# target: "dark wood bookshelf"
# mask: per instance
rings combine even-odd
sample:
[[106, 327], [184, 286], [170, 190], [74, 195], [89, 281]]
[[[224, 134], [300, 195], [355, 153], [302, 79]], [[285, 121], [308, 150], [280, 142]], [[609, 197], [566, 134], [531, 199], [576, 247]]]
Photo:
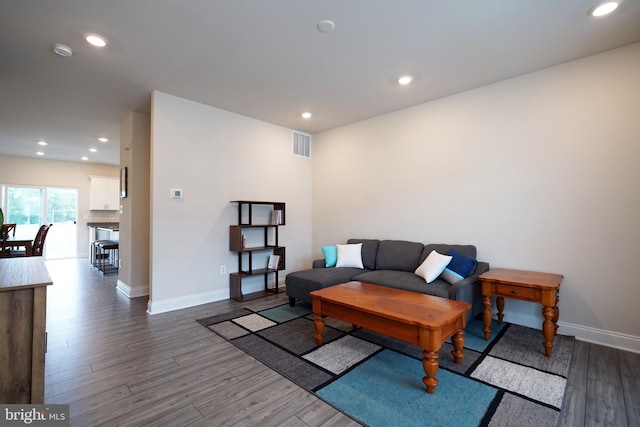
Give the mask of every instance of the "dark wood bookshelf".
[[[230, 203], [238, 203], [238, 225], [231, 225], [229, 235], [229, 249], [238, 254], [238, 271], [230, 274], [230, 297], [237, 301], [245, 301], [266, 296], [279, 292], [278, 284], [279, 276], [279, 270], [285, 270], [285, 247], [279, 245], [279, 237], [278, 228], [286, 224], [285, 203], [279, 202], [237, 200]], [[282, 212], [279, 224], [254, 224], [254, 216], [253, 209], [254, 205], [271, 206], [272, 212], [278, 210]], [[253, 254], [259, 252], [271, 252], [271, 254], [280, 256], [279, 264], [277, 269], [263, 268], [253, 268]], [[264, 276], [264, 290], [248, 294], [242, 294], [242, 280], [247, 277]], [[264, 229], [263, 241], [258, 242], [259, 246], [244, 247], [243, 237], [245, 229]], [[268, 280], [270, 275], [274, 275], [275, 283], [273, 287], [269, 289]]]

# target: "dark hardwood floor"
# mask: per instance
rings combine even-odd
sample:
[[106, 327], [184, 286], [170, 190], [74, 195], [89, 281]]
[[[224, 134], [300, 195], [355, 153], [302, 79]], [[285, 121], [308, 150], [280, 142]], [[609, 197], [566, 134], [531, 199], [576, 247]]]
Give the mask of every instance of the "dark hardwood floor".
[[[45, 402], [69, 404], [72, 426], [244, 426], [356, 426], [356, 422], [274, 372], [197, 323], [196, 319], [244, 306], [259, 309], [266, 299], [243, 303], [227, 300], [182, 310], [151, 316], [146, 313], [147, 298], [129, 299], [116, 290], [117, 275], [104, 276], [92, 268], [86, 259], [46, 261], [55, 285], [48, 288], [47, 315], [48, 351], [46, 358]], [[578, 341], [575, 349], [561, 424], [565, 426], [640, 426], [640, 355]], [[270, 298], [286, 300], [284, 293]]]

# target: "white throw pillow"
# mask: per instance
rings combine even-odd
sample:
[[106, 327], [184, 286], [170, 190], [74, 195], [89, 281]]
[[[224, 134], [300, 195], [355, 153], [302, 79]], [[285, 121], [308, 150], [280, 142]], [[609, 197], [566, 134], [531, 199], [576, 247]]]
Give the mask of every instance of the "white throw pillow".
[[362, 249], [362, 242], [357, 244], [337, 244], [337, 258], [336, 267], [350, 267], [364, 269], [363, 265], [361, 253]]
[[433, 250], [419, 267], [416, 269], [415, 274], [425, 279], [426, 283], [432, 283], [443, 271], [452, 259], [452, 256], [443, 255], [434, 250]]

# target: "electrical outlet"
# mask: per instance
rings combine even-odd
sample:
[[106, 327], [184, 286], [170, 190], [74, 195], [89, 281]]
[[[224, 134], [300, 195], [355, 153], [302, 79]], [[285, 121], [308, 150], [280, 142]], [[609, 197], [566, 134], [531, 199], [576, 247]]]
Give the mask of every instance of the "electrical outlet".
[[220, 268], [220, 275], [224, 275], [227, 274], [227, 269], [226, 265], [221, 265]]

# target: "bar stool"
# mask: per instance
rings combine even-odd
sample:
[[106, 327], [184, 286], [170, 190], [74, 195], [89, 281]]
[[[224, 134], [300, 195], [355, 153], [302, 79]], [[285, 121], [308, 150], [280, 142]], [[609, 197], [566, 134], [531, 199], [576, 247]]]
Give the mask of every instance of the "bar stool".
[[118, 270], [118, 260], [119, 256], [118, 252], [119, 248], [119, 241], [106, 240], [108, 241], [99, 241], [96, 246], [96, 250], [97, 268], [104, 274], [116, 273]]
[[91, 252], [91, 262], [93, 267], [99, 268], [100, 263], [99, 256], [102, 257], [107, 255], [101, 252], [99, 253], [100, 249], [99, 245], [107, 243], [111, 241], [109, 240], [95, 240], [91, 242], [91, 248], [90, 246]]

